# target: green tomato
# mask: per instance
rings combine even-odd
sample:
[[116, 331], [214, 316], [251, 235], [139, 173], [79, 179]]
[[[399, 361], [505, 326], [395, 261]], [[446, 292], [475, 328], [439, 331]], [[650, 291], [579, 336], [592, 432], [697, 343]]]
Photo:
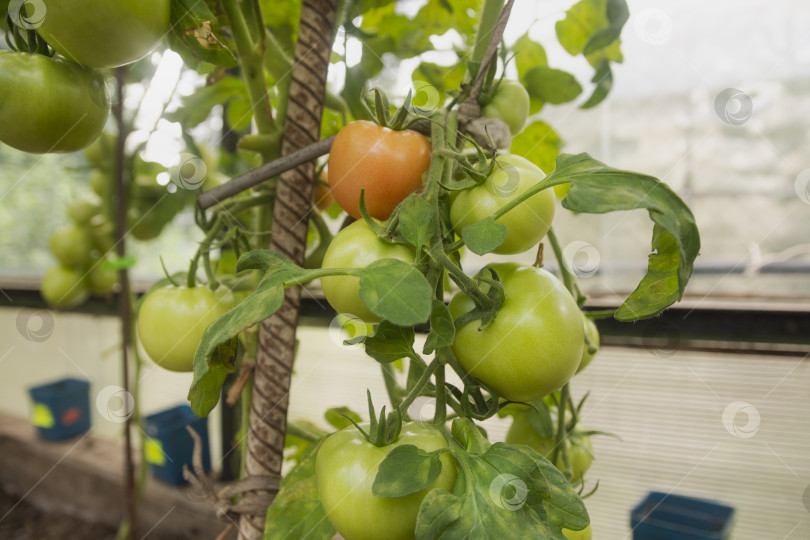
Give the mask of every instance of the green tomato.
[[191, 288], [170, 286], [152, 291], [145, 297], [138, 313], [137, 324], [138, 335], [145, 351], [154, 362], [170, 371], [192, 371], [195, 352], [204, 331], [210, 323], [227, 312], [230, 308], [229, 302], [221, 301], [208, 287], [199, 287]]
[[[520, 414], [515, 416], [512, 424], [507, 433], [505, 441], [509, 444], [521, 444], [529, 446], [550, 460], [552, 459], [555, 445], [554, 437], [546, 438], [542, 437], [532, 426], [526, 414]], [[584, 429], [579, 423], [565, 441], [572, 469], [570, 482], [575, 483], [581, 481], [584, 474], [589, 468], [593, 460], [593, 449], [589, 436], [584, 434]], [[557, 468], [564, 472], [564, 461], [560, 452], [554, 464]]]
[[592, 534], [590, 524], [586, 528], [579, 531], [574, 531], [566, 529], [563, 529], [563, 533], [566, 538], [570, 540], [592, 540]]
[[500, 119], [506, 123], [513, 135], [518, 134], [523, 128], [530, 111], [530, 97], [527, 91], [518, 81], [503, 79], [499, 85], [490, 103], [483, 107], [481, 111], [481, 116]]
[[45, 301], [51, 306], [56, 308], [69, 309], [76, 307], [85, 301], [89, 297], [89, 292], [83, 278], [82, 274], [70, 267], [62, 265], [49, 268], [46, 272], [41, 283], [41, 293]]
[[[480, 329], [480, 320], [472, 321], [457, 329], [452, 351], [464, 369], [506, 400], [527, 402], [536, 400], [561, 387], [573, 376], [581, 360], [584, 340], [584, 330], [581, 313], [575, 301], [559, 280], [546, 270], [510, 263], [491, 264], [499, 276], [504, 288], [505, 296], [504, 302], [493, 321], [484, 329]], [[450, 302], [449, 309], [454, 319], [472, 310], [475, 303], [460, 291]]]
[[49, 247], [52, 253], [60, 263], [69, 266], [78, 266], [87, 264], [91, 259], [92, 240], [88, 230], [75, 224], [62, 227], [53, 232], [49, 240]]
[[[414, 261], [415, 253], [413, 249], [406, 246], [389, 244], [380, 240], [364, 220], [360, 219], [342, 230], [333, 238], [323, 258], [322, 268], [363, 268], [378, 260], [386, 258], [394, 258], [410, 263]], [[352, 315], [368, 322], [376, 322], [380, 320], [366, 305], [359, 296], [359, 278], [352, 276], [332, 276], [321, 278], [322, 289], [329, 304], [340, 314]]]
[[88, 198], [82, 198], [73, 201], [68, 204], [67, 211], [68, 217], [78, 225], [84, 225], [90, 222], [92, 218], [100, 212], [100, 203], [96, 200], [92, 200]]
[[578, 374], [589, 365], [598, 351], [600, 344], [600, 336], [597, 327], [593, 320], [583, 314], [585, 334], [592, 342], [594, 350], [590, 351], [587, 343], [585, 344], [581, 361], [577, 371]]
[[448, 446], [444, 436], [429, 423], [404, 423], [398, 441], [384, 447], [377, 447], [368, 442], [354, 426], [350, 426], [328, 437], [319, 449], [316, 461], [316, 475], [320, 499], [332, 524], [346, 540], [413, 540], [418, 509], [427, 493], [432, 489], [453, 490], [457, 474], [453, 458], [447, 453], [441, 454], [442, 470], [435, 482], [425, 490], [404, 497], [384, 498], [375, 496], [371, 490], [380, 464], [393, 448], [403, 445], [413, 445], [427, 452], [434, 451]]
[[89, 228], [93, 247], [99, 252], [104, 255], [110, 252], [115, 248], [114, 227], [101, 213], [90, 219]]
[[[520, 194], [544, 179], [545, 175], [541, 170], [525, 158], [515, 155], [508, 154], [497, 157], [494, 171], [481, 185], [459, 192], [452, 201], [450, 217], [453, 228], [459, 236], [463, 228], [488, 217]], [[508, 228], [507, 239], [492, 252], [498, 254], [515, 254], [524, 252], [538, 244], [550, 228], [556, 208], [556, 201], [552, 190], [547, 189], [536, 194], [508, 212], [497, 220]]]
[[103, 261], [95, 261], [87, 275], [87, 283], [91, 293], [100, 296], [104, 296], [108, 295], [114, 291], [118, 283], [118, 271], [103, 268]]
[[0, 141], [19, 150], [31, 153], [56, 153], [77, 151], [89, 145], [102, 131], [109, 113], [109, 100], [103, 78], [98, 72], [61, 58], [50, 58], [45, 55], [0, 51]]
[[84, 154], [88, 162], [95, 167], [108, 168], [112, 168], [114, 157], [116, 141], [116, 137], [109, 133], [102, 133], [95, 141], [84, 149]]
[[46, 12], [38, 33], [58, 52], [67, 58], [84, 65], [98, 68], [119, 66], [136, 61], [155, 48], [169, 30], [170, 18], [170, 0], [45, 0]]
[[103, 199], [105, 199], [109, 197], [111, 190], [111, 185], [112, 179], [110, 174], [104, 170], [96, 168], [92, 170], [89, 176], [89, 183], [91, 188], [94, 193]]

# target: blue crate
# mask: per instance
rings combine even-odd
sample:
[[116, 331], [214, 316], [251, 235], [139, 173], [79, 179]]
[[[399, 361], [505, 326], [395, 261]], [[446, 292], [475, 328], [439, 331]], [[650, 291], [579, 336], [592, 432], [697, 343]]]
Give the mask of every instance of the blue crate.
[[41, 438], [56, 441], [67, 439], [87, 432], [90, 427], [89, 392], [89, 382], [72, 378], [66, 378], [46, 384], [30, 388], [29, 392], [32, 402], [32, 413], [31, 420]]
[[150, 467], [153, 476], [164, 482], [175, 485], [184, 484], [183, 465], [187, 465], [192, 470], [193, 441], [185, 426], [193, 428], [201, 437], [203, 445], [203, 466], [206, 471], [210, 470], [210, 454], [208, 438], [207, 418], [200, 418], [196, 416], [188, 405], [180, 405], [145, 417], [145, 428], [147, 436], [145, 443], [145, 457]]
[[735, 512], [734, 508], [714, 502], [700, 499], [651, 491], [631, 512], [631, 524], [634, 540], [727, 540], [729, 536]]

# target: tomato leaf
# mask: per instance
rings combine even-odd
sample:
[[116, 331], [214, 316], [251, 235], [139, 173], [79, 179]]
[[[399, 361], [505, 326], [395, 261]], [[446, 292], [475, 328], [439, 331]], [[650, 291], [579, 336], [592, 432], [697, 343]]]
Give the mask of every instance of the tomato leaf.
[[267, 511], [263, 540], [280, 540], [290, 538], [313, 540], [329, 540], [337, 533], [328, 518], [319, 498], [316, 481], [315, 468], [316, 457], [322, 441], [308, 451], [296, 466], [283, 477], [278, 493]]
[[502, 244], [506, 240], [508, 233], [508, 228], [503, 223], [497, 223], [491, 216], [462, 228], [461, 235], [466, 246], [473, 252], [479, 255], [483, 255], [492, 251]]
[[629, 12], [626, 0], [607, 0], [606, 15], [609, 22], [608, 26], [592, 34], [584, 46], [582, 51], [585, 56], [590, 55], [612, 44], [619, 39], [623, 27], [629, 18]]
[[413, 347], [415, 336], [414, 330], [412, 326], [398, 326], [391, 323], [384, 319], [378, 324], [376, 332], [370, 336], [366, 336], [364, 340], [365, 350], [367, 354], [379, 362], [384, 363], [393, 362], [400, 359], [413, 357], [415, 354]]
[[565, 540], [561, 529], [581, 530], [589, 524], [588, 513], [582, 501], [561, 472], [542, 456], [528, 446], [496, 443], [480, 453], [459, 449], [450, 450], [464, 472], [460, 475], [452, 493], [442, 489], [436, 489], [429, 492], [420, 506], [416, 528], [417, 540], [483, 538], [492, 538], [494, 534], [504, 538], [519, 538], [525, 536], [526, 531], [534, 531], [533, 538]]
[[521, 82], [524, 78], [526, 73], [536, 66], [548, 66], [547, 56], [544, 47], [530, 38], [528, 32], [520, 37], [512, 48], [515, 54], [515, 62]]
[[557, 157], [562, 146], [562, 140], [552, 127], [542, 121], [537, 120], [526, 127], [517, 135], [513, 138], [510, 152], [524, 157], [536, 165], [547, 174], [554, 170]]
[[452, 316], [447, 306], [441, 301], [434, 299], [432, 302], [432, 309], [430, 319], [430, 329], [423, 350], [423, 354], [430, 354], [436, 350], [443, 347], [449, 347], [453, 343], [455, 336], [455, 328]]
[[411, 244], [416, 247], [417, 251], [429, 241], [434, 229], [434, 214], [433, 209], [430, 203], [420, 196], [416, 194], [412, 194], [400, 203], [399, 209], [400, 231], [404, 238]]
[[562, 70], [541, 66], [536, 66], [528, 71], [523, 79], [526, 89], [531, 97], [547, 103], [559, 104], [571, 101], [582, 93], [582, 87], [573, 75]]
[[547, 404], [541, 400], [537, 400], [539, 402], [533, 403], [534, 407], [530, 408], [526, 411], [527, 419], [534, 430], [543, 438], [550, 438], [554, 436], [554, 430], [556, 426], [554, 426]]
[[373, 495], [380, 497], [400, 497], [410, 495], [426, 489], [439, 477], [442, 467], [440, 455], [444, 450], [427, 452], [413, 445], [408, 444], [396, 447], [389, 452], [379, 466], [372, 488]]
[[335, 407], [327, 409], [324, 415], [325, 420], [333, 427], [338, 430], [340, 430], [353, 424], [349, 419], [349, 418], [355, 422], [360, 423], [362, 419], [359, 414], [347, 407]]
[[220, 359], [220, 346], [231, 341], [242, 331], [268, 318], [281, 307], [283, 300], [284, 282], [294, 277], [304, 275], [306, 271], [293, 264], [279, 253], [266, 250], [256, 250], [244, 254], [237, 263], [236, 268], [237, 273], [249, 269], [257, 269], [266, 273], [255, 290], [235, 307], [214, 321], [205, 329], [195, 354], [194, 363], [194, 376], [188, 396], [192, 408], [197, 415], [203, 417], [208, 415], [218, 401], [220, 388], [227, 374], [234, 370], [234, 366]]
[[583, 109], [589, 109], [601, 103], [607, 96], [613, 84], [613, 77], [610, 62], [604, 59], [599, 66], [591, 82], [596, 83], [596, 86], [592, 94], [585, 103], [580, 106]]
[[206, 3], [198, 0], [171, 0], [171, 31], [169, 35], [169, 46], [181, 56], [186, 64], [196, 69], [201, 61], [225, 67], [233, 67], [238, 64], [233, 54], [218, 36], [219, 31], [217, 18], [208, 7]]
[[572, 188], [561, 204], [566, 208], [575, 212], [598, 213], [646, 208], [655, 224], [652, 241], [652, 252], [649, 258], [647, 273], [633, 293], [627, 298], [613, 316], [619, 320], [638, 320], [655, 316], [667, 307], [682, 298], [685, 287], [693, 271], [694, 263], [700, 248], [700, 238], [693, 214], [685, 203], [664, 183], [654, 177], [612, 168], [583, 153], [577, 155], [561, 154], [557, 161], [557, 168], [541, 184], [557, 185], [570, 182]]
[[431, 312], [432, 288], [423, 275], [412, 265], [396, 259], [388, 258], [378, 260], [366, 267], [360, 274], [360, 296], [363, 301], [374, 314], [399, 326], [411, 326], [426, 322]]

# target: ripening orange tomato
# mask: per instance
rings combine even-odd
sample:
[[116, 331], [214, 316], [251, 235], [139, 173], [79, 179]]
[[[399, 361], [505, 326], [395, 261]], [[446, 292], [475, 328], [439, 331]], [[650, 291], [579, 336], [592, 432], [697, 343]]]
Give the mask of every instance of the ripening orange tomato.
[[369, 213], [373, 218], [384, 220], [389, 217], [397, 205], [411, 193], [421, 188], [423, 173], [429, 168], [431, 157], [431, 145], [423, 135], [410, 130], [396, 131], [368, 121], [358, 120], [345, 125], [337, 135], [331, 148], [328, 164], [328, 178], [332, 193], [342, 208], [353, 217], [360, 218], [359, 205], [360, 193], [364, 190], [364, 201]]

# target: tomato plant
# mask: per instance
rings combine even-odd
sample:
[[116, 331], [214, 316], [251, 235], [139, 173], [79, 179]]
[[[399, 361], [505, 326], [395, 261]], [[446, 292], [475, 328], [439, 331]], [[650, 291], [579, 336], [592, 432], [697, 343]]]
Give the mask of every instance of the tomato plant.
[[143, 57], [154, 48], [169, 30], [170, 0], [45, 0], [46, 13], [37, 31], [55, 50], [65, 57], [83, 65], [98, 68], [119, 66], [133, 62]]
[[[542, 171], [526, 159], [515, 155], [501, 155], [496, 158], [493, 171], [481, 185], [459, 192], [452, 202], [450, 214], [452, 224], [457, 233], [461, 234], [463, 228], [487, 217], [541, 181], [545, 176]], [[499, 254], [514, 254], [526, 251], [536, 245], [546, 234], [553, 220], [556, 204], [552, 190], [544, 190], [534, 195], [496, 220], [507, 227], [508, 231], [506, 238], [493, 252]]]
[[506, 79], [501, 81], [491, 99], [481, 110], [481, 116], [497, 118], [505, 122], [514, 136], [522, 130], [529, 114], [530, 104], [530, 96], [524, 87], [516, 81]]
[[[393, 449], [405, 445], [411, 445], [426, 452], [447, 448], [448, 444], [443, 435], [432, 425], [419, 423], [404, 424], [398, 439], [394, 443], [380, 447], [370, 444], [354, 426], [350, 426], [328, 437], [318, 452], [316, 464], [318, 491], [322, 503], [330, 520], [340, 534], [347, 540], [374, 540], [382, 538], [394, 540], [405, 540], [413, 538], [419, 507], [430, 489], [451, 490], [456, 480], [456, 467], [449, 454], [441, 454], [441, 472], [428, 488], [401, 497], [381, 497], [374, 494], [373, 487], [379, 466]], [[367, 424], [360, 427], [368, 428]]]
[[[456, 329], [456, 336], [452, 346], [453, 352], [465, 370], [504, 398], [515, 401], [533, 401], [561, 387], [574, 375], [582, 355], [584, 332], [581, 316], [576, 303], [560, 281], [545, 270], [508, 263], [490, 265], [497, 273], [503, 285], [504, 301], [498, 313], [488, 326], [482, 329], [480, 320], [471, 321]], [[456, 319], [474, 308], [474, 301], [463, 293], [458, 293], [449, 304], [450, 312]]]
[[[322, 268], [362, 268], [375, 261], [386, 258], [393, 258], [408, 262], [413, 261], [415, 255], [413, 250], [407, 246], [390, 244], [380, 240], [365, 221], [361, 219], [341, 230], [332, 240], [323, 258]], [[321, 283], [324, 295], [331, 306], [339, 313], [355, 316], [369, 322], [379, 321], [379, 317], [373, 313], [360, 297], [359, 292], [360, 286], [358, 277], [348, 276], [330, 276], [321, 278]]]
[[600, 344], [600, 336], [596, 325], [592, 319], [584, 315], [584, 325], [586, 337], [590, 340], [590, 344], [586, 342], [580, 364], [576, 372], [579, 373], [589, 365], [598, 351]]
[[0, 51], [0, 141], [12, 147], [29, 153], [62, 152], [72, 152], [83, 148], [97, 138], [105, 125], [109, 112], [109, 100], [103, 77], [96, 71], [61, 58], [49, 58], [43, 55]]
[[182, 287], [170, 286], [151, 291], [144, 299], [139, 310], [137, 320], [138, 337], [146, 352], [155, 363], [171, 371], [192, 371], [194, 354], [203, 332], [210, 323], [227, 312], [230, 306], [218, 298], [213, 291], [205, 287]]
[[422, 135], [410, 130], [396, 131], [369, 121], [359, 120], [346, 125], [338, 133], [330, 150], [328, 178], [332, 193], [339, 204], [348, 214], [356, 218], [360, 217], [359, 203], [361, 191], [364, 192], [364, 203], [370, 215], [377, 219], [387, 219], [397, 205], [411, 193], [421, 188], [423, 173], [429, 168], [431, 156], [429, 141]]
[[68, 309], [75, 307], [84, 302], [87, 298], [89, 293], [82, 274], [69, 266], [60, 265], [50, 268], [45, 274], [41, 283], [41, 292], [43, 297], [48, 304], [57, 308]]

